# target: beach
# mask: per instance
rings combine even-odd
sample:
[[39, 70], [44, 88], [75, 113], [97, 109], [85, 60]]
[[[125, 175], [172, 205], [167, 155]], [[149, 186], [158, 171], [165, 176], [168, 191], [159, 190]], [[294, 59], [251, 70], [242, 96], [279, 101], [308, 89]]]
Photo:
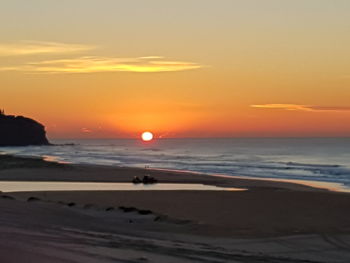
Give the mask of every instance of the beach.
[[244, 191], [209, 191], [205, 190], [145, 191], [51, 191], [2, 193], [0, 204], [2, 213], [1, 222], [0, 251], [4, 262], [75, 262], [350, 262], [350, 197], [348, 193], [337, 192], [289, 182], [214, 176], [187, 172], [90, 165], [74, 165], [45, 162], [39, 159], [1, 156], [0, 181], [102, 182], [130, 182], [134, 176], [150, 175], [159, 180], [159, 185], [172, 183], [201, 184], [230, 188], [238, 188]]
[[293, 1], [261, 0], [239, 1], [230, 0], [144, 1], [101, 0], [45, 1], [2, 0], [1, 4], [0, 71], [0, 263], [196, 263], [350, 263], [350, 34], [350, 0], [329, 1], [325, 0]]

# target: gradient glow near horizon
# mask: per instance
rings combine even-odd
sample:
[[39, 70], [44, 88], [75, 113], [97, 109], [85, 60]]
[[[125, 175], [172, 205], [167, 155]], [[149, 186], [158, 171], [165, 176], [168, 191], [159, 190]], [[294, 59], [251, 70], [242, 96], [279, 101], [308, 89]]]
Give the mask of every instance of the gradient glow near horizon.
[[233, 0], [124, 1], [112, 0], [35, 0], [31, 1], [3, 0], [0, 12], [0, 106], [9, 114], [30, 116], [45, 124], [50, 138], [138, 138], [141, 131], [150, 130], [155, 133], [157, 138], [180, 137], [293, 136], [350, 136], [350, 1], [344, 0], [325, 1], [319, 0], [300, 1], [258, 0], [237, 1]]

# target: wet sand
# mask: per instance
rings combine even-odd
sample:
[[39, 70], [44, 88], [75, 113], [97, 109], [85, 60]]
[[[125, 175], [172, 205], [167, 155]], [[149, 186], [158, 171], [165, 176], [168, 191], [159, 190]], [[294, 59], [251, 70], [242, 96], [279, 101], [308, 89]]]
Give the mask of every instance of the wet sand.
[[188, 183], [213, 185], [223, 187], [231, 187], [255, 189], [255, 188], [276, 189], [283, 189], [313, 191], [322, 191], [311, 186], [296, 183], [270, 180], [248, 179], [236, 177], [229, 178], [229, 177], [214, 176], [196, 173], [176, 171], [158, 170], [123, 167], [116, 167], [92, 165], [46, 165], [39, 164], [32, 165], [30, 162], [22, 167], [11, 166], [9, 169], [2, 169], [0, 164], [0, 181], [51, 181], [74, 182], [131, 182], [134, 176], [141, 178], [145, 175], [149, 175], [159, 179], [159, 183]]

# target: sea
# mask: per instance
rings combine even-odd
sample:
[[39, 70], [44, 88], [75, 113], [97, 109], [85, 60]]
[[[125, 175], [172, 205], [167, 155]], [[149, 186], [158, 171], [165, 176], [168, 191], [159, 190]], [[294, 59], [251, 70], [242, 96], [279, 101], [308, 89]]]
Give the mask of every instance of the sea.
[[1, 147], [0, 153], [24, 156], [40, 156], [50, 161], [54, 161], [77, 164], [95, 164], [115, 166], [166, 169], [188, 171], [217, 175], [296, 180], [302, 180], [337, 183], [350, 187], [350, 138], [225, 138], [195, 139], [188, 138], [184, 139], [157, 139], [149, 142], [133, 139], [70, 139], [51, 140], [53, 146]]

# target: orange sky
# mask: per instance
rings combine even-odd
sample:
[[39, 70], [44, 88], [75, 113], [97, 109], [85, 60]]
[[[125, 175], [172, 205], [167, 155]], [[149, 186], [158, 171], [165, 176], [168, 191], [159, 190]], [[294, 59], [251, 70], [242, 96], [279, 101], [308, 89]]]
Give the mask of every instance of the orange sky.
[[0, 105], [9, 114], [30, 116], [45, 124], [50, 138], [106, 138], [135, 137], [145, 130], [153, 131], [157, 137], [303, 136], [350, 136], [350, 34], [349, 1], [324, 1], [320, 0], [300, 1], [255, 0], [247, 1], [224, 0], [220, 1], [192, 0], [167, 1], [151, 0], [146, 2], [136, 1], [99, 0], [51, 1], [37, 0], [33, 1], [5, 0], [0, 11]]

